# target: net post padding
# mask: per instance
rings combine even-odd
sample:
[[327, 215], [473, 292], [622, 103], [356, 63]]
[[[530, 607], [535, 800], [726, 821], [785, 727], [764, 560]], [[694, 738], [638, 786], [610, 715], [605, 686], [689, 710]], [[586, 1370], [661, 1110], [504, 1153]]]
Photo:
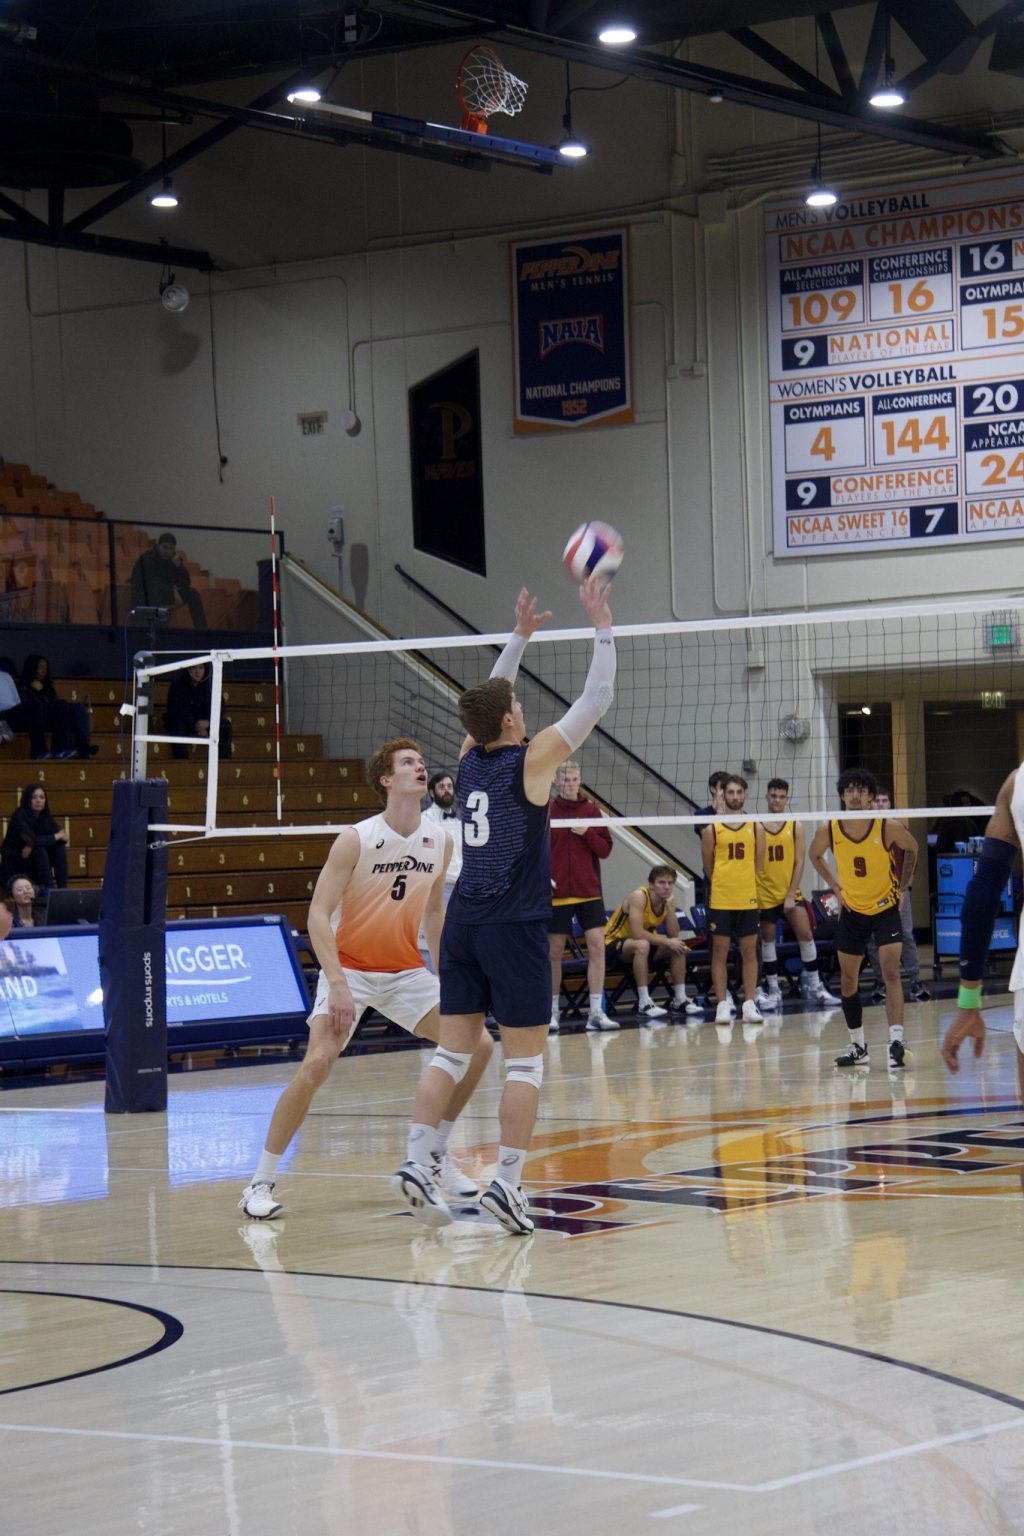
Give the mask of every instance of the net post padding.
[[166, 936], [167, 846], [151, 841], [152, 828], [168, 820], [168, 787], [165, 779], [114, 781], [110, 833], [105, 866], [98, 941], [106, 1041], [105, 1111], [109, 1113], [163, 1112], [167, 1107]]

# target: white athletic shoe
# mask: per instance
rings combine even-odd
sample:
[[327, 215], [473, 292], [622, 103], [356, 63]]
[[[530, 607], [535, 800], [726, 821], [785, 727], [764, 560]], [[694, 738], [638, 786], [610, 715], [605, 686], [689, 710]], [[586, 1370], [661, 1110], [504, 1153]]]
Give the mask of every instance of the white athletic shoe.
[[397, 1196], [401, 1197], [419, 1219], [429, 1226], [438, 1227], [451, 1224], [453, 1216], [436, 1185], [430, 1169], [407, 1159], [390, 1181], [391, 1189]]
[[727, 998], [719, 1003], [716, 1010], [715, 1021], [715, 1025], [730, 1025], [732, 1021], [734, 1010], [730, 999]]
[[528, 1202], [521, 1188], [510, 1185], [500, 1178], [495, 1178], [480, 1199], [481, 1207], [491, 1213], [507, 1231], [516, 1235], [526, 1235], [534, 1231], [534, 1223], [527, 1214]]
[[464, 1173], [450, 1153], [446, 1152], [442, 1155], [433, 1157], [431, 1163], [431, 1173], [436, 1186], [444, 1196], [462, 1202], [479, 1202], [480, 1188], [469, 1176]]
[[742, 1010], [742, 1022], [745, 1024], [752, 1024], [757, 1025], [765, 1023], [763, 1017], [759, 1011], [757, 1005], [753, 999], [748, 999], [743, 1003]]
[[638, 1007], [636, 1011], [640, 1018], [641, 1025], [656, 1019], [666, 1018], [667, 1014], [667, 1010], [651, 1001]]
[[585, 1027], [589, 1031], [615, 1031], [621, 1029], [618, 1021], [609, 1016], [604, 1010], [599, 1008], [588, 1016]]
[[814, 1003], [820, 1008], [838, 1008], [841, 1004], [841, 999], [831, 994], [822, 982], [817, 987], [808, 991], [808, 1001]]
[[758, 986], [755, 991], [753, 1001], [758, 1008], [768, 1011], [773, 1011], [781, 1007], [781, 994]]
[[558, 1035], [560, 1031], [560, 1017], [553, 1014], [549, 1022], [548, 1031], [549, 1035]]
[[277, 1217], [283, 1210], [283, 1206], [273, 1198], [274, 1182], [259, 1180], [247, 1185], [243, 1191], [237, 1207], [253, 1220], [268, 1220]]

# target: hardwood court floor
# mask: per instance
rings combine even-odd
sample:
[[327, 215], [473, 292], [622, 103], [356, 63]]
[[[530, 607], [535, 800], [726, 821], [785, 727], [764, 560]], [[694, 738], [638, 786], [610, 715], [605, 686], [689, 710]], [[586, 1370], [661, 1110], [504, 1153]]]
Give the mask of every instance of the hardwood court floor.
[[[245, 1225], [235, 1209], [289, 1062], [172, 1077], [168, 1115], [105, 1118], [100, 1084], [35, 1087], [0, 1094], [0, 1426], [4, 1536], [226, 1536], [513, 1536], [677, 1530], [689, 1536], [1020, 1532], [1024, 1523], [1024, 1350], [1017, 1325], [1024, 1252], [1024, 1119], [1017, 1098], [1009, 1009], [997, 1008], [985, 1058], [950, 1079], [937, 1056], [941, 1004], [907, 1008], [912, 1069], [894, 1080], [885, 1069], [881, 1010], [865, 1013], [876, 1065], [857, 1075], [834, 1073], [831, 1058], [844, 1042], [843, 1016], [792, 1015], [752, 1037], [677, 1026], [551, 1041], [538, 1138], [527, 1170], [540, 1225], [531, 1239], [513, 1239], [477, 1212], [433, 1234], [397, 1209], [386, 1180], [399, 1160], [421, 1056], [413, 1051], [341, 1062], [279, 1179], [286, 1220]], [[497, 1070], [485, 1082], [460, 1134], [464, 1165], [483, 1177], [494, 1152]]]

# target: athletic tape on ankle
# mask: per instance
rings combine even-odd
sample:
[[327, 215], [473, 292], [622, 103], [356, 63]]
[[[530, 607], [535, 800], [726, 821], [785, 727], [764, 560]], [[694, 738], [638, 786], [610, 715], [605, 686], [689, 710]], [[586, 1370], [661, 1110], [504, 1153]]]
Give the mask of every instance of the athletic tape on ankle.
[[472, 1053], [457, 1053], [439, 1046], [429, 1064], [443, 1071], [452, 1077], [454, 1083], [458, 1084], [465, 1075], [469, 1067], [472, 1057]]
[[540, 1090], [544, 1069], [544, 1057], [542, 1053], [531, 1057], [506, 1059], [504, 1065], [507, 1082], [523, 1082]]

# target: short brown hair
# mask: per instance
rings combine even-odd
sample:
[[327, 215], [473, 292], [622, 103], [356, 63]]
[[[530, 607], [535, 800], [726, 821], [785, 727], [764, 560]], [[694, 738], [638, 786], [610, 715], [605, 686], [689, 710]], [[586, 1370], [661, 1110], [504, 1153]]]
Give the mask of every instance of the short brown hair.
[[648, 884], [652, 884], [658, 878], [664, 876], [672, 878], [674, 882], [678, 877], [678, 873], [676, 869], [666, 864], [661, 864], [653, 867], [649, 870], [648, 877]]
[[749, 787], [748, 783], [741, 775], [734, 773], [729, 773], [723, 782], [723, 789], [729, 785], [734, 783], [739, 785], [746, 791]]
[[402, 737], [390, 740], [377, 749], [367, 760], [366, 765], [367, 778], [383, 803], [387, 805], [387, 795], [381, 783], [382, 778], [391, 775], [394, 770], [394, 754], [402, 750], [412, 750], [423, 755], [419, 743], [412, 738]]
[[467, 732], [478, 744], [486, 745], [496, 740], [501, 734], [503, 717], [512, 709], [513, 691], [511, 682], [506, 678], [492, 677], [474, 686], [460, 696], [458, 708], [460, 721]]

